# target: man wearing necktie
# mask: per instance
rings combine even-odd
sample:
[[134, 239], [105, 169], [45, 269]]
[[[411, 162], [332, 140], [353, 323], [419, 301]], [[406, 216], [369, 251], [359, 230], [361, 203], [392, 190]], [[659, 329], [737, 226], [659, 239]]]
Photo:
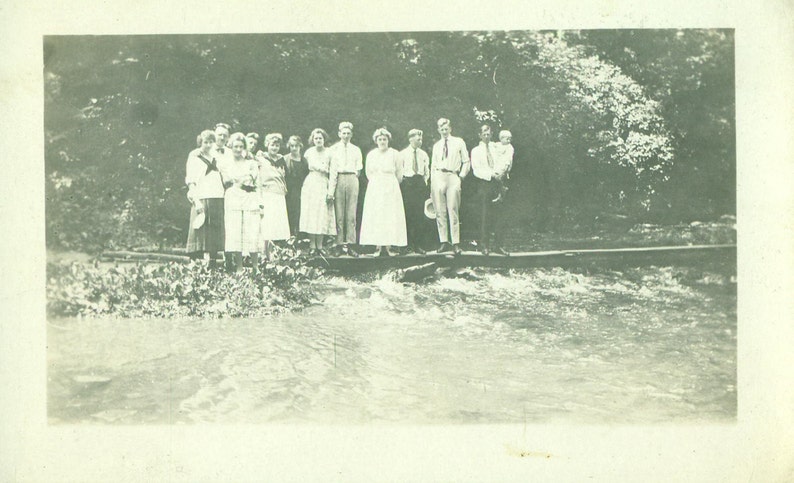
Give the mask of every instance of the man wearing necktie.
[[445, 118], [440, 118], [437, 123], [441, 138], [433, 147], [431, 169], [431, 195], [435, 211], [440, 244], [438, 251], [440, 253], [451, 250], [457, 255], [461, 252], [459, 247], [460, 239], [460, 221], [459, 216], [461, 196], [461, 180], [469, 173], [470, 165], [467, 148], [463, 139], [451, 135], [452, 129], [450, 121]]
[[430, 177], [429, 164], [429, 158], [426, 152], [421, 149], [423, 137], [423, 131], [416, 129], [411, 129], [408, 134], [410, 145], [400, 152], [403, 166], [403, 176], [401, 184], [401, 188], [406, 221], [408, 248], [418, 253], [425, 253], [423, 246], [427, 238], [426, 229], [427, 221], [424, 215], [424, 204], [429, 194], [428, 183]]
[[[231, 126], [225, 123], [218, 123], [215, 127], [216, 144], [213, 149], [212, 153], [213, 157], [217, 163], [217, 166], [222, 174], [225, 170], [226, 166], [234, 159], [230, 148], [227, 147], [226, 144], [230, 136], [230, 132]], [[232, 184], [224, 181], [224, 187], [228, 188]]]
[[336, 224], [336, 240], [335, 255], [346, 253], [352, 256], [357, 256], [356, 250], [349, 246], [357, 243], [356, 212], [358, 204], [359, 186], [359, 176], [363, 166], [363, 158], [360, 148], [350, 143], [353, 127], [352, 123], [346, 121], [339, 124], [338, 134], [340, 139], [331, 149], [331, 157], [329, 173], [329, 183], [328, 194], [334, 201]]
[[[500, 245], [501, 234], [499, 229], [499, 220], [504, 208], [500, 201], [501, 186], [509, 168], [502, 157], [495, 156], [497, 145], [491, 141], [492, 134], [491, 127], [483, 124], [480, 129], [479, 137], [482, 141], [471, 151], [471, 165], [473, 174], [478, 182], [476, 197], [480, 212], [479, 243], [483, 254], [488, 256], [492, 248], [495, 252], [505, 255], [507, 254]], [[493, 245], [490, 241], [493, 236]]]

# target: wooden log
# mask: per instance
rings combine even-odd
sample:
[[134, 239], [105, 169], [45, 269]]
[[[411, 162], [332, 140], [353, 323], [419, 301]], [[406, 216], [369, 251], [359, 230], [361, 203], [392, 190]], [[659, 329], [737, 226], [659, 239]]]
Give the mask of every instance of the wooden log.
[[187, 255], [176, 255], [159, 253], [145, 252], [121, 251], [108, 251], [102, 253], [99, 258], [103, 261], [132, 262], [158, 262], [165, 263], [170, 262], [187, 263], [191, 260]]
[[151, 245], [153, 246], [145, 246], [132, 248], [130, 251], [137, 253], [157, 253], [161, 254], [184, 255], [189, 255], [184, 247], [177, 247], [157, 246]]
[[415, 283], [432, 276], [436, 273], [437, 264], [433, 262], [420, 265], [409, 267], [403, 270], [398, 270], [397, 280], [401, 282]]
[[565, 268], [584, 268], [593, 267], [617, 269], [640, 266], [704, 263], [704, 262], [736, 265], [736, 245], [695, 245], [689, 246], [636, 247], [632, 248], [566, 250], [527, 252], [514, 252], [508, 256], [491, 254], [487, 256], [477, 252], [464, 252], [456, 257], [450, 254], [411, 254], [404, 256], [382, 257], [332, 257], [309, 260], [310, 264], [341, 273], [359, 273], [371, 271], [400, 269], [432, 262], [441, 267], [534, 268], [560, 267]]
[[[684, 246], [640, 247], [609, 249], [581, 249], [526, 252], [513, 252], [508, 256], [493, 254], [487, 256], [480, 253], [467, 251], [457, 256], [448, 253], [410, 254], [401, 256], [381, 257], [363, 256], [356, 258], [348, 256], [312, 258], [307, 263], [311, 266], [315, 266], [339, 273], [359, 273], [383, 270], [406, 270], [412, 267], [425, 267], [429, 274], [431, 268], [426, 266], [433, 263], [433, 269], [446, 267], [457, 268], [467, 267], [512, 268], [544, 268], [551, 267], [574, 268], [586, 268], [593, 267], [618, 269], [635, 266], [707, 263], [736, 265], [736, 245], [692, 245]], [[187, 255], [128, 251], [108, 251], [100, 255], [100, 260], [126, 263], [141, 262], [164, 263], [170, 262], [187, 263], [191, 260]], [[415, 275], [424, 273], [420, 271]]]

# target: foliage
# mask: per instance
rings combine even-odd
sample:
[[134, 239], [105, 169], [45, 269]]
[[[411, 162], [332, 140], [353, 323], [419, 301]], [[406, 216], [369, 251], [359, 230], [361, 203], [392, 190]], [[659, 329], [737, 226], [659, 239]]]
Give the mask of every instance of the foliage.
[[569, 41], [615, 65], [642, 85], [659, 104], [659, 112], [664, 117], [676, 155], [676, 162], [667, 173], [673, 182], [660, 187], [658, 194], [668, 212], [685, 218], [716, 217], [723, 213], [735, 213], [736, 191], [736, 160], [734, 43], [732, 30], [696, 30], [692, 29], [630, 30], [614, 31], [582, 31], [570, 36]]
[[[369, 134], [384, 125], [394, 134], [393, 146], [403, 148], [409, 128], [424, 129], [426, 149], [437, 139], [435, 120], [442, 116], [452, 119], [455, 134], [463, 137], [470, 149], [478, 142], [476, 131], [481, 122], [512, 130], [516, 157], [507, 209], [516, 225], [594, 218], [605, 211], [633, 214], [663, 213], [672, 220], [705, 214], [713, 216], [734, 211], [733, 38], [724, 31], [619, 31], [600, 32], [454, 32], [66, 37], [44, 38], [46, 213], [48, 247], [98, 251], [106, 248], [182, 244], [186, 238], [188, 210], [183, 183], [185, 158], [199, 132], [221, 121], [230, 123], [234, 130], [306, 135], [317, 126], [334, 133], [339, 120], [351, 120], [355, 126], [355, 141], [365, 152], [373, 147]], [[708, 179], [707, 193], [697, 188]]]
[[203, 262], [156, 264], [140, 264], [107, 268], [78, 263], [50, 262], [47, 266], [47, 308], [50, 315], [67, 316], [88, 316], [111, 315], [123, 317], [244, 317], [267, 316], [287, 310], [297, 310], [312, 303], [315, 297], [310, 282], [318, 276], [318, 269], [309, 267], [296, 258], [283, 257], [274, 262], [264, 263], [258, 276], [252, 277], [249, 269], [232, 274], [216, 269], [209, 269]]
[[[618, 176], [622, 183], [616, 186], [607, 184], [608, 179], [605, 172], [596, 178], [602, 180], [609, 193], [620, 202], [626, 200], [629, 192], [635, 195], [630, 198], [647, 209], [651, 203], [656, 187], [669, 179], [667, 172], [672, 164], [673, 154], [670, 137], [665, 127], [665, 122], [659, 112], [659, 103], [648, 97], [641, 86], [617, 67], [587, 53], [586, 49], [570, 45], [563, 39], [552, 34], [538, 35], [533, 38], [538, 54], [532, 61], [535, 66], [552, 73], [568, 84], [567, 98], [575, 105], [570, 109], [581, 117], [570, 125], [575, 129], [568, 132], [570, 138], [575, 140], [577, 132], [584, 143], [589, 156], [605, 164], [627, 169], [632, 176]], [[634, 180], [631, 184], [623, 182], [624, 179]], [[582, 118], [590, 125], [583, 125]]]

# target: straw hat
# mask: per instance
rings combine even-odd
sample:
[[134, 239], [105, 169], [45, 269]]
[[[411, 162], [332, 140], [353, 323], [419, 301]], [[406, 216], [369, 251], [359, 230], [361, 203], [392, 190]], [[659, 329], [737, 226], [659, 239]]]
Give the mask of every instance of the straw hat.
[[432, 219], [436, 219], [436, 215], [434, 205], [432, 199], [433, 198], [429, 198], [425, 201], [424, 208], [424, 213], [427, 218]]
[[[194, 229], [198, 229], [202, 227], [205, 222], [205, 213], [203, 210], [198, 213], [197, 214], [192, 224], [192, 228]], [[197, 210], [202, 206], [198, 203], [197, 202], [195, 206]]]

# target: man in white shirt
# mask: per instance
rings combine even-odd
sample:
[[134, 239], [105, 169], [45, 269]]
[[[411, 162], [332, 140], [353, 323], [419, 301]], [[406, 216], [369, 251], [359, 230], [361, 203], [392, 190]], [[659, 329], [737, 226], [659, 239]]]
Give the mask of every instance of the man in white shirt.
[[[216, 144], [212, 151], [212, 155], [215, 160], [220, 171], [223, 175], [226, 166], [233, 158], [231, 149], [226, 146], [226, 144], [230, 136], [230, 132], [231, 126], [225, 123], [218, 123], [215, 127]], [[228, 187], [229, 183], [224, 180], [224, 186]]]
[[459, 215], [461, 196], [461, 180], [468, 174], [470, 167], [468, 152], [463, 139], [451, 135], [452, 129], [450, 121], [445, 118], [440, 118], [437, 123], [441, 139], [433, 146], [431, 170], [431, 195], [435, 211], [440, 244], [438, 254], [447, 251], [451, 248], [456, 255], [460, 253], [460, 222]]
[[[479, 137], [482, 141], [471, 151], [471, 164], [473, 175], [478, 181], [476, 196], [480, 211], [480, 226], [479, 241], [482, 253], [488, 256], [492, 248], [497, 253], [508, 255], [500, 245], [502, 227], [499, 222], [504, 208], [501, 202], [502, 187], [510, 168], [507, 157], [498, 155], [498, 144], [491, 142], [492, 131], [490, 126], [484, 124], [480, 129]], [[490, 241], [493, 236], [493, 243]]]
[[329, 175], [329, 194], [333, 195], [336, 221], [336, 240], [335, 255], [346, 253], [354, 257], [358, 255], [349, 245], [357, 243], [356, 215], [359, 190], [359, 176], [363, 166], [363, 158], [361, 150], [350, 142], [353, 131], [353, 124], [346, 121], [339, 124], [338, 133], [340, 141], [331, 147], [331, 157]]
[[427, 239], [426, 227], [427, 223], [424, 214], [424, 204], [429, 194], [428, 183], [430, 178], [429, 157], [425, 151], [421, 149], [423, 137], [423, 131], [418, 129], [411, 129], [408, 134], [410, 145], [400, 152], [403, 166], [403, 176], [401, 184], [401, 188], [407, 228], [408, 248], [418, 253], [425, 253], [422, 246]]

